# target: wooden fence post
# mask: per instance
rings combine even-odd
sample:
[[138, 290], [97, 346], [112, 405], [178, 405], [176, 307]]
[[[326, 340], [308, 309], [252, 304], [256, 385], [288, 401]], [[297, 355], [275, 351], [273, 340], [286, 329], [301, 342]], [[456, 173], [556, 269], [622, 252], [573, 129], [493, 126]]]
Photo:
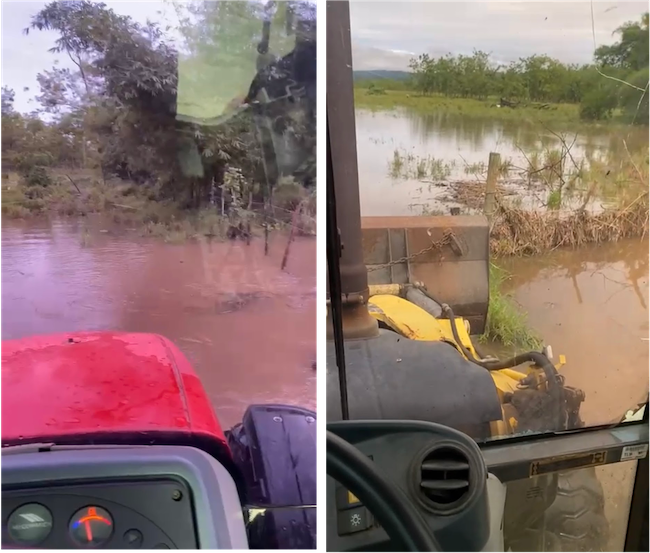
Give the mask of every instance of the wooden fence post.
[[496, 208], [496, 202], [495, 198], [497, 179], [501, 163], [500, 162], [500, 154], [491, 152], [489, 158], [486, 186], [486, 192], [484, 206], [484, 212], [490, 221], [491, 220]]

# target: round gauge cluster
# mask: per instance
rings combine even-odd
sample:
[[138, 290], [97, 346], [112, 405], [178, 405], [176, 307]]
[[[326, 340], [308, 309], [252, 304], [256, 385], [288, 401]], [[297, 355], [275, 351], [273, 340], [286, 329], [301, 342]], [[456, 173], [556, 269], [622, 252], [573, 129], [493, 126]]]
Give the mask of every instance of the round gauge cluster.
[[[9, 536], [16, 545], [28, 547], [33, 547], [41, 543], [50, 535], [53, 525], [52, 513], [40, 503], [29, 503], [19, 507], [12, 512], [7, 523]], [[103, 545], [109, 541], [113, 534], [113, 521], [109, 512], [101, 507], [93, 506], [87, 506], [77, 511], [72, 517], [68, 526], [69, 535], [75, 545], [84, 548], [91, 548]]]
[[[52, 513], [49, 509], [40, 503], [33, 502], [21, 505], [12, 511], [7, 521], [6, 530], [12, 546], [28, 548], [40, 547], [52, 533], [54, 524]], [[115, 533], [113, 516], [105, 508], [89, 505], [75, 511], [67, 524], [67, 545], [79, 548], [88, 549], [104, 547], [111, 541]], [[142, 531], [136, 528], [130, 528], [125, 531], [120, 529], [119, 538], [128, 549], [137, 549], [143, 547], [144, 537]], [[169, 544], [162, 542], [155, 544], [154, 549], [170, 549]], [[5, 537], [3, 528], [3, 546]], [[58, 537], [53, 539], [58, 542]]]

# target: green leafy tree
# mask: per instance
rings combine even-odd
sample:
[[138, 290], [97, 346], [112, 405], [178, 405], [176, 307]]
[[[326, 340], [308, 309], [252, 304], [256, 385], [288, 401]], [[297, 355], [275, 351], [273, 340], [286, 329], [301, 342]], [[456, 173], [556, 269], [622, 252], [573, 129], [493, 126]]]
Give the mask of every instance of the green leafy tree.
[[[630, 75], [628, 75], [626, 81], [638, 88], [634, 88], [627, 86], [621, 87], [620, 104], [627, 120], [632, 123], [642, 125], [647, 125], [650, 117], [649, 108], [649, 101], [650, 91], [648, 90], [649, 74], [648, 66], [644, 68]], [[644, 89], [643, 93], [638, 89]]]
[[66, 53], [77, 68], [76, 72], [54, 68], [39, 75], [41, 93], [38, 98], [44, 110], [57, 115], [62, 124], [64, 118], [68, 130], [77, 127], [80, 131], [85, 163], [85, 151], [88, 141], [95, 141], [97, 152], [102, 152], [100, 164], [109, 171], [126, 173], [130, 176], [139, 172], [171, 178], [176, 173], [175, 120], [173, 110], [176, 92], [176, 51], [162, 39], [162, 32], [154, 24], [140, 25], [128, 17], [118, 15], [104, 4], [83, 1], [51, 2], [34, 16], [28, 30], [49, 30], [59, 33], [51, 52]]
[[[595, 119], [608, 117], [613, 109], [607, 109], [612, 105], [620, 107], [628, 120], [636, 124], [648, 125], [648, 94], [649, 40], [648, 11], [642, 17], [640, 22], [627, 22], [614, 32], [619, 35], [619, 40], [614, 44], [597, 48], [594, 54], [595, 62], [603, 67], [603, 71], [609, 76], [625, 82], [614, 87], [598, 84], [589, 94], [581, 106], [581, 113], [584, 118]], [[610, 94], [609, 98], [605, 99], [604, 93]], [[607, 77], [599, 76], [603, 81]]]
[[647, 11], [642, 17], [640, 22], [628, 22], [615, 30], [615, 33], [620, 35], [619, 41], [612, 45], [607, 45], [597, 48], [594, 55], [596, 61], [600, 66], [622, 68], [635, 72], [648, 67], [649, 57], [649, 15]]

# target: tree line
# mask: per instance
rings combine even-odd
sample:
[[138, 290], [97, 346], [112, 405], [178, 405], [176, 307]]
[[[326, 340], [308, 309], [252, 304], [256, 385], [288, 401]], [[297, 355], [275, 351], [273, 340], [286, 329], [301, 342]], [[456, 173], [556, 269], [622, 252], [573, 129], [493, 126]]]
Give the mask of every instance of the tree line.
[[[533, 55], [504, 65], [494, 63], [489, 53], [475, 50], [472, 55], [448, 55], [436, 58], [423, 53], [410, 61], [412, 75], [408, 81], [394, 84], [397, 89], [408, 88], [424, 95], [439, 94], [451, 97], [485, 99], [490, 96], [504, 99], [510, 106], [520, 102], [562, 103], [579, 104], [581, 117], [587, 120], [603, 120], [611, 117], [616, 109], [620, 108], [628, 120], [648, 125], [648, 12], [637, 22], [628, 22], [616, 30], [619, 39], [610, 46], [601, 46], [595, 50], [593, 64], [565, 64], [546, 55]], [[388, 83], [366, 81], [365, 86], [375, 91], [380, 87], [387, 88]], [[602, 74], [615, 78], [609, 80]]]

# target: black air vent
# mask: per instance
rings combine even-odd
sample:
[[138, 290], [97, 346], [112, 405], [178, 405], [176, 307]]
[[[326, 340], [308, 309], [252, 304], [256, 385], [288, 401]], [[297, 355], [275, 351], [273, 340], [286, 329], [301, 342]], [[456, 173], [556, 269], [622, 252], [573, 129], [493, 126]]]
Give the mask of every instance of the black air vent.
[[431, 450], [425, 455], [420, 466], [420, 479], [419, 488], [425, 502], [439, 511], [450, 509], [456, 510], [463, 499], [470, 492], [470, 463], [465, 453], [453, 446], [442, 446]]

